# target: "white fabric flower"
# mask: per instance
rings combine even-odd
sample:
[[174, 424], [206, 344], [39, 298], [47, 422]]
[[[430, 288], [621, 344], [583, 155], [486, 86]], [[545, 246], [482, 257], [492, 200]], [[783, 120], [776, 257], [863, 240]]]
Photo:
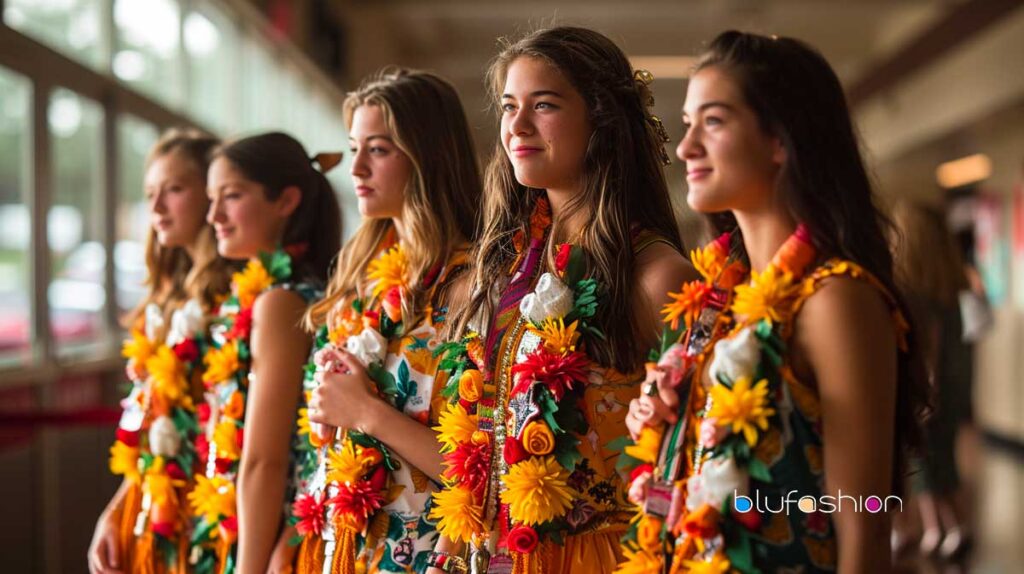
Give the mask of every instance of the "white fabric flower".
[[166, 416], [161, 416], [156, 419], [149, 428], [149, 444], [151, 452], [155, 455], [167, 458], [175, 456], [179, 451], [181, 440], [181, 436], [177, 430], [172, 420]]
[[572, 290], [554, 275], [550, 273], [544, 273], [539, 279], [533, 293], [529, 294], [521, 301], [520, 308], [521, 313], [535, 325], [539, 325], [549, 318], [562, 318], [572, 310], [574, 301]]
[[735, 494], [740, 495], [746, 495], [748, 491], [748, 476], [746, 472], [738, 468], [734, 458], [730, 456], [719, 456], [706, 461], [698, 474], [691, 476], [687, 481], [687, 493], [686, 506], [689, 511], [695, 511], [704, 504], [709, 504], [712, 508], [720, 509], [727, 498]]
[[721, 375], [732, 383], [743, 377], [752, 378], [760, 358], [760, 344], [752, 328], [748, 327], [740, 331], [731, 337], [717, 342], [714, 348], [714, 357], [708, 371], [713, 382], [718, 383]]
[[183, 307], [174, 311], [171, 318], [171, 325], [165, 341], [168, 347], [172, 347], [193, 336], [202, 329], [203, 313], [200, 303], [195, 299], [190, 299]]
[[382, 361], [386, 353], [386, 348], [387, 342], [381, 334], [372, 328], [365, 328], [362, 332], [357, 335], [349, 337], [346, 342], [346, 347], [348, 351], [359, 359], [365, 367], [375, 362]]
[[160, 307], [154, 303], [150, 303], [146, 305], [144, 312], [145, 326], [145, 337], [151, 341], [156, 341], [157, 333], [164, 327], [164, 319]]

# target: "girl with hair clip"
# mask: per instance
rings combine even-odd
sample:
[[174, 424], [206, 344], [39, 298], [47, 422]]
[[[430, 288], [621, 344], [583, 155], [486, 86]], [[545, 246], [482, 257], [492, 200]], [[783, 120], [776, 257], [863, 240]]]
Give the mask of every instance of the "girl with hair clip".
[[284, 523], [283, 506], [291, 495], [287, 492], [295, 414], [302, 388], [302, 370], [311, 343], [300, 327], [307, 303], [319, 297], [330, 263], [340, 245], [340, 210], [334, 191], [322, 173], [340, 162], [340, 154], [318, 154], [312, 161], [299, 141], [284, 133], [267, 133], [234, 141], [216, 150], [209, 174], [210, 209], [207, 218], [215, 229], [219, 254], [230, 259], [247, 260], [246, 268], [232, 277], [230, 296], [221, 305], [218, 320], [211, 330], [212, 345], [203, 358], [206, 402], [198, 407], [200, 429], [195, 446], [201, 467], [189, 498], [195, 518], [189, 562], [196, 573], [267, 572], [274, 543]]
[[310, 307], [305, 325], [316, 334], [315, 354], [307, 369], [308, 408], [299, 412], [305, 455], [299, 468], [301, 489], [293, 505], [292, 523], [302, 539], [295, 567], [301, 573], [421, 572], [437, 538], [435, 524], [427, 515], [431, 496], [441, 479], [442, 471], [437, 434], [430, 427], [436, 423], [444, 377], [437, 379], [439, 334], [455, 297], [468, 289], [462, 278], [468, 241], [474, 237], [481, 183], [468, 124], [458, 95], [448, 82], [428, 72], [387, 68], [369, 78], [345, 99], [344, 110], [353, 156], [351, 172], [363, 223], [341, 251], [326, 297]]
[[200, 350], [206, 343], [205, 328], [219, 298], [228, 291], [229, 263], [217, 255], [213, 229], [203, 221], [209, 204], [205, 192], [210, 153], [219, 141], [195, 129], [174, 129], [165, 133], [148, 154], [144, 182], [151, 224], [146, 244], [148, 296], [129, 314], [126, 324], [132, 332], [123, 349], [131, 385], [111, 451], [110, 471], [124, 476], [123, 482], [97, 522], [88, 555], [89, 569], [94, 574], [113, 572], [185, 572], [190, 529], [186, 500], [195, 454], [191, 447], [196, 425], [195, 403], [202, 398]]
[[446, 346], [442, 367], [449, 371], [448, 404], [439, 424], [447, 487], [435, 496], [432, 511], [442, 538], [430, 561], [430, 572], [612, 572], [619, 557], [619, 541], [631, 514], [609, 442], [625, 434], [625, 406], [643, 377], [644, 351], [657, 341], [658, 311], [669, 288], [696, 274], [686, 263], [662, 171], [664, 134], [657, 119], [648, 115], [650, 74], [633, 70], [621, 50], [602, 34], [582, 28], [562, 27], [538, 31], [505, 48], [490, 68], [491, 88], [501, 116], [500, 136], [486, 178], [484, 230], [474, 260], [475, 293], [456, 330], [461, 339]]
[[918, 362], [909, 350], [906, 314], [893, 283], [893, 265], [885, 231], [890, 223], [877, 209], [839, 80], [821, 54], [801, 41], [729, 31], [717, 36], [701, 59], [689, 84], [682, 118], [688, 130], [676, 151], [687, 167], [688, 205], [711, 216], [719, 237], [690, 256], [704, 279], [684, 284], [663, 311], [669, 324], [640, 397], [631, 402], [627, 421], [636, 443], [625, 447], [633, 477], [629, 496], [643, 507], [626, 539], [623, 572], [828, 571], [885, 572], [890, 570], [890, 511], [900, 511], [902, 503], [895, 495], [902, 478], [903, 446], [912, 441], [923, 396]]

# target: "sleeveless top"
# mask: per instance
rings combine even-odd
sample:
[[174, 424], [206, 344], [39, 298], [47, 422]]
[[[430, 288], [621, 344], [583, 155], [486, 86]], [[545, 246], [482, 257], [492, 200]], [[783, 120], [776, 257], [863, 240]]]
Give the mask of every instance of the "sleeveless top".
[[[253, 309], [258, 298], [273, 289], [283, 289], [297, 293], [307, 303], [323, 294], [319, 283], [304, 280], [296, 282], [292, 276], [292, 261], [287, 251], [282, 249], [270, 254], [264, 253], [249, 261], [244, 271], [233, 274], [230, 297], [221, 305], [219, 316], [210, 330], [211, 344], [204, 357], [203, 381], [206, 385], [205, 402], [197, 408], [200, 430], [194, 443], [200, 469], [195, 476], [196, 486], [188, 495], [194, 517], [194, 525], [188, 558], [191, 569], [198, 574], [233, 574], [235, 567], [235, 555], [238, 530], [236, 500], [236, 483], [244, 437], [248, 389], [258, 383], [251, 369], [250, 341]], [[284, 499], [274, 504], [284, 504]]]

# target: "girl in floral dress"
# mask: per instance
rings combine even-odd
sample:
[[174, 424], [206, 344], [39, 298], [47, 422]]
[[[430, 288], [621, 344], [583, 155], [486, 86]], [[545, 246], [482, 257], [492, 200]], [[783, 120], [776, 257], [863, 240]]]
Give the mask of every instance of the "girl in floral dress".
[[216, 232], [218, 251], [227, 258], [247, 261], [244, 271], [233, 275], [230, 296], [222, 303], [216, 324], [211, 329], [212, 345], [203, 358], [206, 399], [199, 412], [200, 429], [195, 448], [202, 465], [189, 498], [196, 521], [188, 560], [198, 573], [277, 572], [283, 565], [271, 563], [272, 551], [285, 520], [291, 440], [302, 383], [302, 369], [311, 343], [299, 325], [309, 301], [319, 296], [330, 263], [340, 243], [340, 214], [337, 198], [322, 172], [340, 162], [340, 154], [320, 154], [311, 159], [299, 142], [284, 133], [267, 133], [238, 140], [218, 149], [209, 171], [210, 221]]
[[436, 495], [432, 514], [442, 535], [428, 572], [612, 572], [619, 557], [618, 538], [627, 527], [630, 513], [611, 441], [625, 433], [625, 406], [643, 375], [643, 351], [657, 339], [657, 312], [669, 287], [695, 274], [680, 254], [681, 244], [662, 172], [664, 132], [658, 119], [649, 115], [651, 74], [633, 70], [621, 50], [603, 35], [587, 29], [563, 27], [538, 31], [503, 49], [490, 70], [492, 94], [500, 116], [500, 136], [487, 174], [483, 236], [474, 258], [475, 294], [456, 331], [461, 338], [448, 346], [442, 366], [449, 370], [448, 405], [439, 422], [445, 467], [445, 489]]
[[338, 255], [338, 265], [325, 298], [311, 308], [306, 324], [317, 333], [317, 351], [307, 371], [309, 402], [300, 421], [306, 456], [300, 466], [302, 486], [293, 506], [293, 524], [302, 539], [296, 562], [298, 573], [340, 572], [422, 572], [437, 537], [435, 523], [428, 515], [432, 493], [436, 491], [442, 472], [437, 435], [430, 427], [436, 423], [444, 377], [437, 379], [439, 332], [464, 288], [460, 282], [467, 242], [474, 237], [480, 182], [469, 128], [457, 93], [447, 82], [432, 74], [398, 69], [375, 74], [347, 98], [344, 107], [353, 157], [351, 172], [363, 223]]
[[130, 315], [131, 338], [125, 342], [124, 350], [131, 387], [117, 431], [117, 439], [111, 449], [110, 469], [125, 479], [98, 520], [88, 555], [90, 572], [97, 574], [110, 571], [185, 572], [190, 530], [186, 498], [196, 457], [192, 445], [196, 430], [195, 406], [201, 399], [201, 349], [206, 345], [205, 328], [219, 297], [228, 291], [229, 264], [217, 255], [213, 230], [204, 220], [209, 203], [205, 193], [209, 154], [219, 141], [194, 130], [171, 130], [162, 136], [147, 158], [144, 185], [151, 221], [146, 247], [149, 294]]
[[818, 52], [797, 40], [726, 31], [713, 41], [689, 82], [682, 118], [688, 130], [676, 151], [687, 167], [688, 203], [698, 211], [717, 215], [713, 220], [722, 236], [690, 255], [703, 278], [683, 285], [663, 311], [668, 325], [642, 396], [631, 403], [628, 420], [635, 443], [624, 448], [632, 474], [631, 498], [642, 506], [625, 541], [623, 572], [889, 571], [889, 512], [901, 510], [902, 501], [894, 495], [901, 481], [902, 448], [912, 436], [921, 395], [903, 307], [893, 286], [892, 262], [884, 230], [889, 223], [877, 210], [838, 78]]

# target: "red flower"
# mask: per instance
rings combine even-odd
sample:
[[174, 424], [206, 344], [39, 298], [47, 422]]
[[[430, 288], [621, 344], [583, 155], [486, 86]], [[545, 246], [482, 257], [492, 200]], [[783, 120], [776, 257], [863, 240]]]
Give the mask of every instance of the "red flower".
[[383, 465], [378, 465], [373, 471], [369, 479], [370, 487], [379, 492], [385, 489], [388, 475], [386, 470]]
[[760, 513], [753, 509], [749, 510], [746, 512], [739, 512], [733, 506], [731, 512], [734, 519], [750, 531], [756, 531], [761, 527], [762, 519]]
[[335, 515], [344, 514], [356, 518], [360, 522], [364, 522], [374, 512], [383, 506], [384, 500], [380, 491], [374, 490], [369, 481], [360, 480], [353, 483], [340, 485], [338, 494], [327, 501], [333, 507]]
[[292, 513], [299, 520], [295, 525], [296, 529], [300, 535], [305, 536], [311, 533], [319, 536], [322, 532], [326, 522], [325, 509], [325, 498], [323, 492], [312, 495], [304, 492], [298, 496], [292, 505]]
[[185, 480], [187, 476], [180, 466], [174, 461], [170, 461], [165, 464], [165, 469], [167, 473], [172, 479], [179, 480]]
[[237, 516], [231, 516], [223, 519], [219, 522], [220, 527], [231, 533], [237, 533], [238, 527], [237, 520]]
[[190, 363], [197, 360], [199, 357], [199, 349], [194, 339], [188, 338], [174, 346], [173, 349], [174, 354], [184, 363]]
[[202, 466], [207, 464], [209, 453], [209, 441], [204, 433], [200, 432], [196, 437], [195, 448], [197, 456]]
[[207, 402], [203, 402], [196, 407], [196, 411], [200, 425], [206, 425], [209, 419], [211, 412], [210, 406]]
[[538, 543], [538, 536], [535, 530], [529, 526], [521, 525], [513, 528], [508, 534], [507, 543], [510, 550], [521, 553], [530, 553], [535, 549]]
[[649, 463], [643, 463], [632, 470], [630, 474], [630, 483], [634, 482], [639, 476], [646, 472], [653, 473], [653, 466]]
[[560, 247], [555, 259], [556, 270], [560, 272], [564, 272], [568, 264], [572, 245], [568, 243], [562, 243]]
[[241, 310], [235, 317], [235, 321], [231, 329], [227, 334], [227, 338], [240, 340], [248, 338], [251, 329], [252, 321], [252, 306]]
[[402, 298], [401, 289], [398, 287], [393, 287], [385, 292], [382, 302], [382, 306], [384, 311], [393, 323], [399, 323], [402, 319], [402, 311], [401, 306]]
[[378, 311], [371, 310], [367, 310], [363, 313], [364, 321], [367, 327], [368, 326], [375, 329], [379, 329], [380, 320], [379, 322], [380, 315]]
[[174, 522], [151, 522], [151, 528], [153, 532], [165, 538], [171, 538], [174, 536], [176, 528]]
[[[489, 471], [491, 452], [491, 446], [489, 441], [482, 444], [466, 443], [459, 444], [455, 450], [443, 456], [446, 469], [442, 475], [448, 479], [453, 479], [468, 486], [473, 492], [479, 496], [483, 494], [483, 490], [486, 484]], [[506, 443], [506, 450], [509, 442], [519, 442], [511, 436]], [[524, 451], [520, 445], [520, 449], [525, 456], [530, 456]]]
[[524, 448], [519, 439], [511, 436], [507, 436], [503, 453], [505, 462], [510, 465], [515, 464], [530, 457], [530, 455]]
[[235, 436], [238, 450], [241, 452], [243, 445], [244, 427], [239, 427], [236, 432]]
[[134, 448], [138, 447], [139, 441], [139, 431], [128, 431], [121, 428], [116, 429], [116, 439], [128, 446]]
[[556, 401], [560, 401], [565, 392], [574, 388], [572, 383], [577, 382], [584, 383], [587, 379], [588, 360], [585, 354], [576, 351], [560, 355], [553, 354], [544, 347], [540, 347], [511, 369], [517, 383], [512, 391], [512, 395], [527, 391], [534, 382], [546, 385]]
[[233, 461], [231, 459], [221, 458], [217, 458], [215, 462], [216, 471], [222, 474], [226, 473], [230, 471], [233, 465]]

